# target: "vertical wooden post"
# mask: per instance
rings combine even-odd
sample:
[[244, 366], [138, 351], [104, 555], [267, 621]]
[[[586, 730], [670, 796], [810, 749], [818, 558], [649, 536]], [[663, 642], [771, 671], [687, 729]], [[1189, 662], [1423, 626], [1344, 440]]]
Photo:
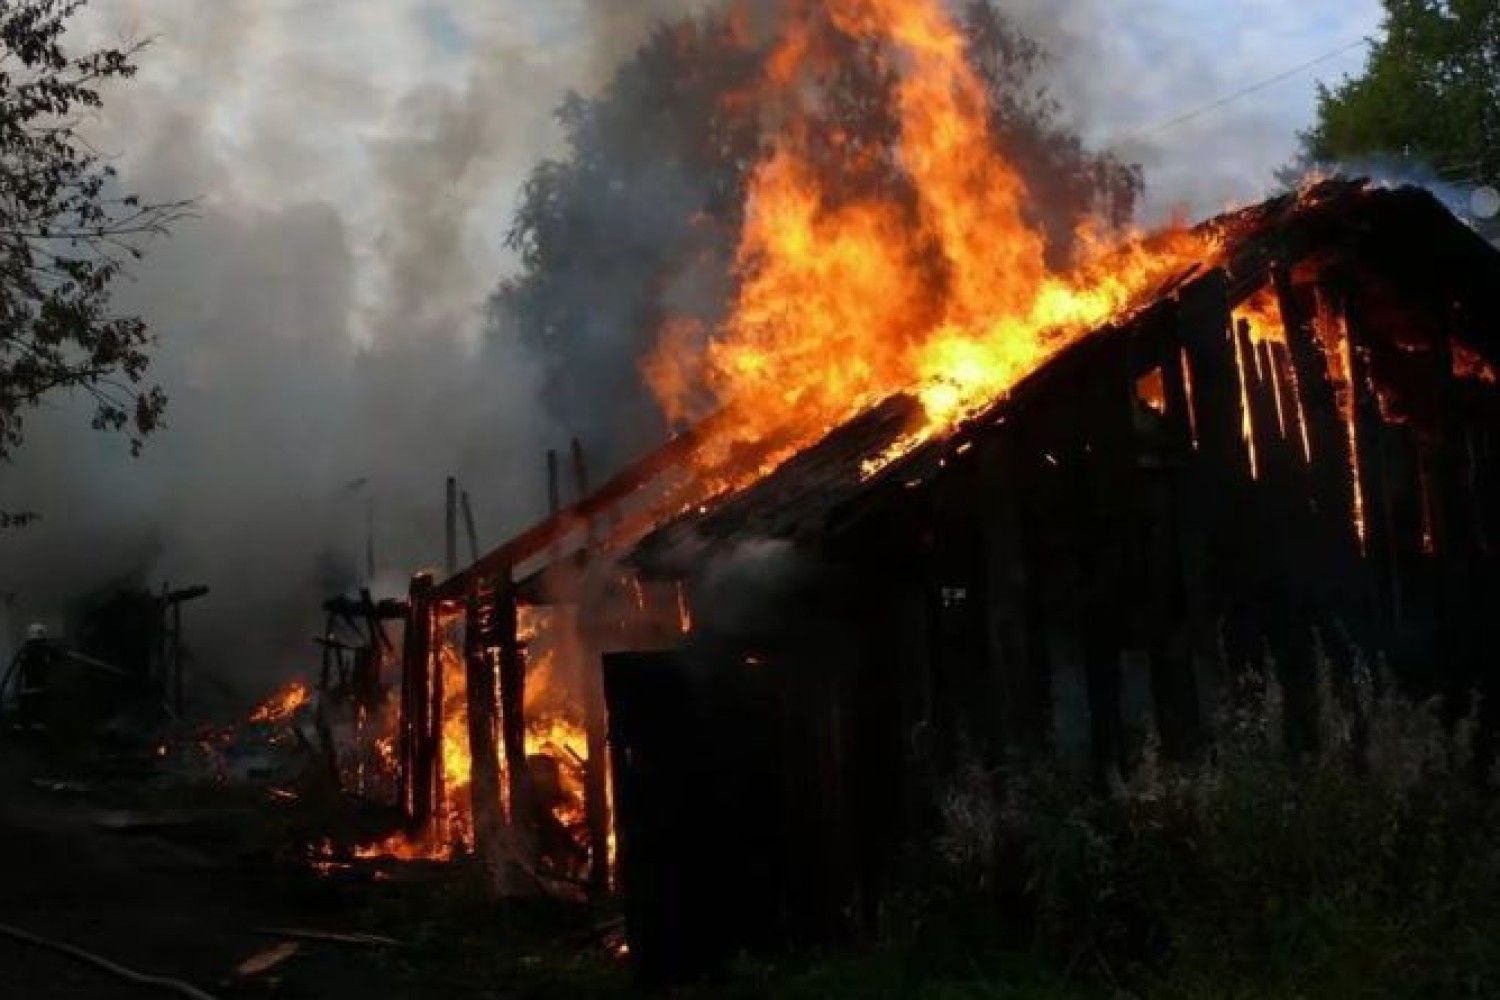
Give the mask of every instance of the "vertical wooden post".
[[554, 516], [561, 510], [561, 492], [559, 466], [559, 458], [556, 451], [549, 449], [546, 454], [547, 470], [548, 504], [549, 513]]
[[356, 660], [355, 686], [357, 702], [362, 709], [375, 706], [380, 700], [384, 661], [384, 646], [388, 645], [374, 599], [368, 587], [361, 589], [360, 594], [368, 645], [368, 653], [363, 671]]
[[403, 645], [402, 695], [400, 732], [402, 737], [400, 787], [400, 798], [413, 833], [423, 833], [433, 814], [433, 753], [429, 744], [430, 728], [431, 616], [430, 595], [435, 582], [429, 574], [423, 574], [413, 578], [410, 586], [408, 612]]
[[510, 808], [510, 823], [519, 845], [528, 844], [531, 836], [533, 799], [529, 772], [526, 759], [524, 705], [525, 697], [525, 662], [518, 635], [518, 611], [515, 587], [511, 577], [511, 570], [507, 569], [495, 580], [493, 589], [492, 636], [498, 650], [499, 692], [499, 720]]
[[[1350, 431], [1341, 408], [1329, 355], [1318, 320], [1321, 276], [1295, 281], [1287, 268], [1279, 265], [1272, 270], [1287, 339], [1289, 358], [1298, 387], [1311, 457], [1305, 479], [1306, 505], [1302, 512], [1306, 540], [1296, 554], [1299, 567], [1319, 566], [1319, 573], [1299, 572], [1289, 578], [1306, 608], [1317, 609], [1318, 624], [1338, 623], [1336, 628], [1319, 628], [1323, 654], [1343, 673], [1360, 651], [1341, 640], [1344, 635], [1364, 633], [1358, 622], [1369, 620], [1370, 603], [1361, 585], [1369, 579], [1370, 564], [1361, 558], [1359, 540], [1354, 527], [1355, 497]], [[1366, 531], [1380, 528], [1366, 513]], [[1370, 449], [1367, 461], [1383, 458]], [[1389, 603], [1393, 608], [1401, 602], [1394, 595]]]
[[[1353, 490], [1349, 472], [1351, 460], [1347, 431], [1339, 408], [1325, 353], [1314, 328], [1312, 289], [1295, 286], [1284, 267], [1273, 271], [1292, 364], [1295, 369], [1311, 448], [1311, 486], [1324, 538], [1342, 538], [1336, 551], [1316, 553], [1319, 560], [1333, 560], [1325, 564], [1341, 573], [1358, 554], [1350, 526], [1353, 518]], [[1319, 575], [1336, 580], [1332, 572]]]
[[496, 661], [488, 643], [491, 621], [487, 621], [486, 609], [479, 594], [472, 594], [466, 606], [464, 628], [464, 652], [466, 675], [466, 694], [471, 761], [471, 780], [470, 789], [476, 851], [489, 876], [491, 885], [497, 893], [505, 893], [510, 862], [505, 849], [505, 834], [501, 800]]
[[1159, 328], [1149, 354], [1162, 373], [1166, 420], [1159, 441], [1160, 451], [1146, 476], [1145, 513], [1148, 525], [1146, 571], [1151, 599], [1146, 612], [1154, 701], [1163, 750], [1170, 758], [1186, 759], [1198, 749], [1205, 728], [1195, 653], [1203, 650], [1203, 637], [1208, 633], [1202, 556], [1204, 532], [1202, 515], [1191, 495], [1192, 468], [1195, 461], [1196, 398], [1189, 391], [1189, 364], [1175, 310], [1170, 321]]
[[[172, 692], [172, 680], [169, 643], [169, 621], [167, 596], [170, 588], [164, 581], [157, 604], [157, 628], [154, 640], [153, 683], [157, 686], [164, 708], [169, 706]], [[175, 711], [175, 704], [168, 710]]]
[[1124, 711], [1123, 653], [1131, 641], [1130, 624], [1136, 617], [1143, 587], [1135, 573], [1141, 562], [1138, 548], [1139, 466], [1133, 414], [1135, 387], [1127, 341], [1118, 336], [1102, 344], [1074, 403], [1083, 449], [1070, 460], [1079, 466], [1073, 482], [1079, 493], [1080, 526], [1085, 535], [1082, 634], [1095, 766], [1101, 775], [1128, 771], [1135, 748], [1127, 738]]
[[445, 570], [451, 577], [457, 570], [457, 483], [454, 477], [448, 476], [445, 485]]
[[477, 563], [480, 558], [480, 551], [475, 522], [470, 497], [466, 489], [461, 494], [461, 509], [470, 553], [471, 563]]
[[[1365, 558], [1357, 562], [1363, 598], [1357, 619], [1347, 624], [1363, 633], [1368, 630], [1358, 627], [1367, 622], [1379, 628], [1382, 606], [1391, 603], [1383, 598], [1384, 581], [1395, 579], [1397, 560], [1393, 539], [1388, 530], [1392, 522], [1388, 490], [1383, 487], [1388, 476], [1384, 466], [1385, 450], [1382, 446], [1385, 423], [1375, 389], [1369, 355], [1370, 341], [1352, 281], [1348, 276], [1339, 275], [1338, 305], [1344, 316], [1349, 343], [1350, 385], [1358, 463], [1354, 471], [1361, 479], [1353, 485], [1362, 495], [1365, 539]], [[1389, 636], [1372, 631], [1382, 646], [1388, 646]]]
[[1019, 459], [1017, 438], [1011, 427], [1000, 427], [985, 435], [979, 445], [978, 490], [987, 515], [980, 519], [985, 561], [987, 638], [1004, 745], [1031, 757], [1045, 749], [1047, 724], [1046, 636], [1042, 630], [1035, 569], [1027, 558], [1026, 465]]
[[[428, 729], [426, 735], [429, 780], [431, 789], [431, 815], [439, 820], [446, 814], [446, 792], [444, 766], [444, 712], [446, 701], [446, 684], [444, 654], [446, 650], [445, 624], [440, 613], [441, 605], [431, 604], [429, 610], [428, 691], [426, 692]], [[440, 838], [447, 838], [449, 831], [438, 827], [435, 831]]]
[[1203, 663], [1216, 665], [1225, 673], [1205, 679], [1210, 697], [1248, 665], [1259, 666], [1260, 648], [1253, 622], [1246, 621], [1245, 568], [1249, 557], [1245, 550], [1252, 542], [1240, 520], [1249, 501], [1250, 461], [1244, 436], [1239, 377], [1235, 360], [1227, 282], [1222, 271], [1211, 273], [1183, 290], [1179, 298], [1178, 337], [1186, 357], [1186, 380], [1198, 447], [1183, 482], [1182, 499], [1174, 510], [1183, 516], [1184, 565], [1195, 646]]
[[[584, 665], [582, 694], [585, 722], [587, 759], [585, 763], [584, 784], [585, 815], [589, 841], [590, 860], [588, 878], [590, 889], [597, 893], [607, 892], [609, 887], [609, 857], [608, 846], [611, 827], [608, 796], [607, 715], [604, 700], [600, 635], [599, 595], [589, 588], [586, 571], [580, 605]], [[581, 442], [575, 437], [571, 442], [571, 455], [576, 496], [581, 500], [589, 495], [589, 476]], [[591, 519], [586, 526], [586, 544], [580, 555], [580, 568], [585, 567], [595, 541], [594, 525]]]
[[575, 437], [570, 441], [570, 451], [576, 499], [580, 501], [586, 498], [589, 493], [589, 478], [585, 456], [582, 445], [579, 439]]
[[175, 709], [179, 719], [185, 718], [185, 689], [182, 628], [182, 603], [178, 601], [172, 605], [172, 656], [174, 672], [174, 697]]
[[1250, 539], [1243, 569], [1248, 585], [1246, 592], [1253, 610], [1248, 617], [1259, 639], [1270, 649], [1285, 696], [1285, 734], [1291, 748], [1302, 752], [1313, 748], [1317, 726], [1316, 662], [1313, 645], [1313, 624], [1301, 586], [1306, 541], [1300, 540], [1306, 508], [1305, 467], [1278, 419], [1274, 355], [1254, 342], [1250, 323], [1241, 317], [1235, 324], [1236, 349], [1243, 368], [1244, 397], [1258, 473], [1249, 490], [1253, 501], [1241, 529]]

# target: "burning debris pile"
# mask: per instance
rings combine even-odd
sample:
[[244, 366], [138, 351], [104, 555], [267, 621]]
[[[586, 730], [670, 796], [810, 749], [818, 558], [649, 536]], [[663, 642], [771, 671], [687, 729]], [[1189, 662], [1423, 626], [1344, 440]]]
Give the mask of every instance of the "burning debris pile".
[[[538, 839], [540, 856], [557, 879], [582, 881], [588, 865], [589, 845], [585, 823], [584, 786], [588, 763], [588, 745], [579, 701], [563, 674], [566, 663], [578, 672], [577, 652], [562, 648], [568, 635], [556, 624], [556, 612], [529, 607], [521, 612], [516, 639], [525, 656], [526, 697], [521, 707], [525, 721], [521, 755], [524, 783], [529, 789], [530, 806], [519, 806], [503, 788], [498, 805], [510, 824], [526, 823]], [[359, 850], [360, 857], [447, 859], [475, 852], [474, 767], [463, 615], [448, 613], [434, 616], [435, 652], [433, 686], [442, 692], [432, 722], [441, 734], [434, 760], [440, 803], [427, 830], [399, 835]], [[508, 774], [512, 769], [511, 759], [497, 743], [499, 768]], [[496, 659], [502, 650], [491, 646], [480, 655]]]

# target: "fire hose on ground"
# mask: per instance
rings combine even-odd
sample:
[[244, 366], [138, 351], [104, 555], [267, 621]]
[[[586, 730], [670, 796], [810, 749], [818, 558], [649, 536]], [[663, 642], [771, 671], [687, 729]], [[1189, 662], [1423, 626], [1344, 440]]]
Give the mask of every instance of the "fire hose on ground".
[[127, 982], [142, 986], [154, 987], [169, 991], [189, 1000], [218, 1000], [215, 996], [181, 980], [142, 973], [117, 964], [96, 954], [70, 944], [42, 937], [19, 928], [0, 923], [0, 935], [27, 944], [59, 953], [92, 966]]

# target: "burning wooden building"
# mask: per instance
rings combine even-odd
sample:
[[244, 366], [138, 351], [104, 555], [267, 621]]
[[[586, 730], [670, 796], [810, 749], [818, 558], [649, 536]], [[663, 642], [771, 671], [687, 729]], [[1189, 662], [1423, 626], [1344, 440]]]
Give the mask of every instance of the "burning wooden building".
[[935, 795], [964, 763], [1055, 755], [1104, 780], [1129, 770], [1149, 733], [1169, 757], [1189, 759], [1211, 740], [1213, 710], [1226, 686], [1249, 671], [1273, 669], [1287, 693], [1290, 746], [1311, 746], [1320, 671], [1336, 688], [1356, 671], [1383, 662], [1412, 691], [1461, 698], [1489, 690], [1500, 574], [1491, 539], [1499, 527], [1500, 255], [1422, 191], [1329, 182], [1207, 224], [1214, 250], [1144, 293], [1112, 323], [1074, 338], [1002, 396], [935, 430], [921, 401], [897, 393], [758, 472], [703, 500], [692, 466], [715, 424], [685, 435], [606, 485], [568, 508], [445, 582], [416, 581], [406, 642], [400, 749], [403, 804], [414, 831], [432, 831], [462, 812], [457, 831], [509, 879], [550, 878], [624, 895], [634, 955], [658, 974], [712, 962], [740, 948], [859, 938], [876, 932], [905, 847], [932, 835]]

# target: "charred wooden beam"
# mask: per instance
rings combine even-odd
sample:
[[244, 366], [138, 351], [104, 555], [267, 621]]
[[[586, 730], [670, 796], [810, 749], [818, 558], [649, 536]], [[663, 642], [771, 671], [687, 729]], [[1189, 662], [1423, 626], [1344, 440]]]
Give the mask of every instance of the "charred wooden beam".
[[491, 885], [497, 893], [505, 893], [508, 888], [510, 864], [502, 806], [500, 763], [497, 652], [488, 647], [487, 640], [492, 624], [487, 618], [495, 609], [485, 607], [481, 595], [473, 595], [465, 608], [464, 647], [469, 746], [471, 758], [471, 802], [476, 850], [489, 876]]
[[981, 524], [986, 579], [987, 629], [990, 663], [1000, 704], [1001, 734], [1006, 745], [1026, 755], [1039, 754], [1046, 746], [1048, 669], [1045, 631], [1036, 576], [1040, 569], [1033, 564], [1027, 542], [1030, 535], [1024, 480], [1027, 464], [1020, 458], [1015, 434], [1002, 426], [980, 444], [978, 498], [987, 515]]
[[[444, 728], [447, 672], [444, 656], [448, 651], [449, 629], [453, 604], [432, 605], [429, 627], [431, 643], [428, 653], [427, 729], [425, 735], [433, 817], [446, 816], [446, 791], [444, 765]], [[448, 836], [448, 830], [438, 830], [439, 836]]]
[[458, 569], [457, 544], [457, 485], [455, 477], [449, 476], [445, 482], [445, 570], [450, 576]]
[[1075, 410], [1083, 446], [1077, 483], [1082, 503], [1082, 528], [1086, 535], [1084, 602], [1084, 654], [1091, 715], [1094, 764], [1105, 771], [1129, 769], [1134, 749], [1126, 734], [1124, 710], [1123, 653], [1132, 646], [1131, 623], [1139, 618], [1142, 588], [1137, 573], [1141, 565], [1139, 538], [1140, 474], [1133, 413], [1136, 387], [1128, 340], [1111, 337], [1109, 349], [1100, 354], [1096, 368], [1077, 396]]
[[1145, 542], [1142, 569], [1149, 598], [1143, 613], [1145, 644], [1151, 657], [1153, 694], [1164, 752], [1171, 758], [1184, 759], [1197, 749], [1203, 734], [1200, 685], [1195, 662], [1195, 649], [1206, 642], [1210, 617], [1204, 608], [1203, 571], [1196, 558], [1202, 550], [1203, 531], [1200, 513], [1184, 493], [1197, 443], [1195, 400], [1190, 392], [1188, 355], [1181, 341], [1176, 305], [1159, 325], [1142, 351], [1161, 373], [1165, 409], [1155, 451], [1143, 455], [1142, 513]]
[[387, 599], [376, 602], [370, 596], [368, 589], [361, 589], [359, 602], [343, 596], [332, 598], [323, 603], [324, 612], [346, 619], [372, 618], [382, 621], [405, 621], [409, 610], [407, 603], [400, 600]]
[[[607, 722], [602, 675], [603, 633], [606, 629], [604, 601], [607, 596], [585, 579], [585, 597], [581, 605], [584, 669], [582, 698], [584, 714], [587, 756], [584, 767], [584, 805], [589, 844], [588, 884], [593, 893], [604, 894], [609, 890], [610, 874], [609, 848], [611, 827], [610, 805], [608, 795]], [[588, 495], [589, 477], [582, 444], [575, 437], [571, 446], [572, 467], [578, 496]], [[585, 530], [588, 548], [580, 552], [579, 568], [586, 568], [589, 548], [593, 546], [595, 535], [593, 521], [589, 518]]]
[[480, 557], [480, 552], [477, 531], [470, 496], [467, 490], [462, 490], [460, 498], [461, 510], [469, 549], [471, 562], [477, 562]]
[[1322, 559], [1337, 572], [1345, 572], [1358, 553], [1354, 529], [1352, 462], [1349, 433], [1340, 405], [1324, 343], [1317, 328], [1318, 292], [1316, 282], [1294, 283], [1290, 270], [1278, 266], [1273, 275], [1288, 342], [1289, 352], [1297, 378], [1311, 454], [1312, 497], [1322, 526], [1321, 537], [1338, 540], [1333, 550], [1309, 554]]
[[1239, 529], [1248, 538], [1242, 570], [1248, 607], [1240, 619], [1251, 638], [1263, 643], [1273, 659], [1286, 697], [1289, 745], [1301, 750], [1310, 749], [1316, 728], [1316, 700], [1313, 626], [1306, 612], [1308, 605], [1298, 592], [1298, 581], [1307, 575], [1297, 563], [1301, 550], [1297, 545], [1301, 515], [1306, 509], [1307, 486], [1303, 465], [1285, 428], [1285, 411], [1278, 409], [1275, 357], [1267, 344], [1256, 344], [1249, 322], [1241, 317], [1234, 326], [1255, 476], [1247, 497], [1252, 501]]
[[705, 421], [675, 438], [656, 451], [625, 469], [587, 497], [539, 523], [483, 557], [472, 566], [442, 582], [435, 590], [435, 599], [460, 599], [482, 580], [499, 575], [538, 555], [573, 532], [585, 526], [589, 520], [610, 510], [657, 477], [678, 467], [690, 458], [697, 447], [730, 419], [722, 414]]
[[208, 595], [211, 591], [207, 586], [198, 585], [180, 589], [167, 591], [162, 598], [163, 602], [168, 605], [176, 605], [201, 598]]
[[532, 839], [531, 821], [533, 797], [530, 775], [526, 761], [524, 704], [525, 700], [525, 660], [518, 634], [518, 611], [515, 586], [508, 569], [495, 578], [492, 594], [493, 607], [491, 620], [492, 638], [498, 655], [499, 721], [509, 800], [509, 819], [516, 842], [524, 848]]
[[[1389, 592], [1406, 539], [1396, 538], [1392, 531], [1391, 492], [1382, 444], [1387, 429], [1375, 385], [1370, 355], [1371, 341], [1351, 277], [1345, 274], [1331, 276], [1326, 286], [1343, 316], [1348, 343], [1350, 410], [1354, 424], [1351, 430], [1351, 485], [1359, 499], [1362, 559], [1355, 562], [1360, 582], [1361, 602], [1352, 610], [1357, 619], [1346, 623], [1351, 630], [1363, 634], [1367, 622], [1378, 628], [1377, 640], [1382, 647], [1389, 646], [1389, 630], [1381, 626], [1379, 608], [1388, 603], [1381, 591]], [[1421, 546], [1420, 533], [1409, 540], [1409, 544]]]
[[1195, 607], [1204, 617], [1194, 623], [1195, 642], [1203, 659], [1211, 660], [1221, 653], [1231, 673], [1260, 660], [1260, 647], [1253, 623], [1246, 620], [1245, 567], [1251, 556], [1240, 515], [1249, 501], [1250, 456], [1244, 436], [1240, 386], [1226, 275], [1216, 271], [1184, 290], [1179, 300], [1178, 335], [1186, 355], [1198, 448], [1184, 485], [1185, 501], [1178, 510], [1190, 511], [1192, 543], [1196, 548], [1189, 587], [1201, 587], [1204, 600]]
[[430, 726], [431, 618], [433, 579], [427, 573], [413, 578], [409, 592], [408, 615], [403, 642], [402, 693], [400, 719], [401, 750], [400, 754], [399, 799], [413, 834], [425, 830], [434, 813], [433, 773], [436, 760], [429, 742]]

